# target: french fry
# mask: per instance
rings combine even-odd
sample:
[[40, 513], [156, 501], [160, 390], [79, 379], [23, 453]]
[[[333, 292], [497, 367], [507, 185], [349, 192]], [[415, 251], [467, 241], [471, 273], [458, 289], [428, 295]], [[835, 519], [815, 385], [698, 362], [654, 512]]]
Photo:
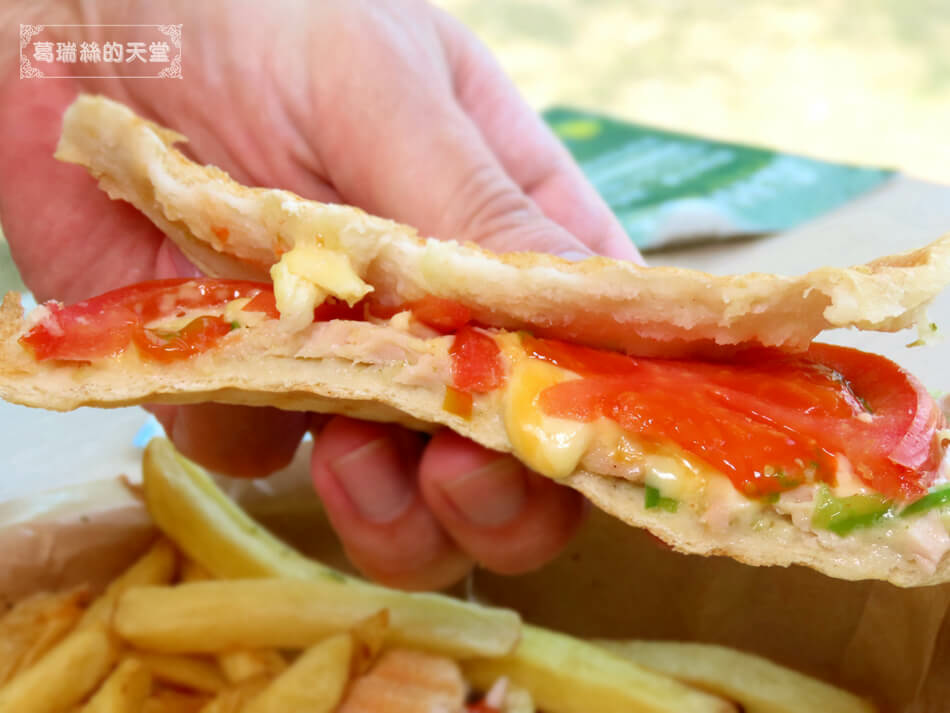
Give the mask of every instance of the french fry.
[[155, 692], [146, 700], [141, 709], [141, 713], [199, 713], [211, 700], [208, 695], [183, 693], [167, 689], [163, 689]]
[[204, 567], [190, 559], [186, 558], [181, 565], [180, 581], [184, 582], [203, 581], [211, 578], [210, 574]]
[[388, 610], [382, 610], [355, 625], [352, 631], [354, 638], [354, 651], [352, 669], [353, 675], [359, 675], [367, 671], [375, 661], [382, 649], [387, 636], [389, 619]]
[[158, 654], [149, 652], [135, 652], [130, 656], [145, 666], [156, 680], [178, 687], [194, 691], [214, 694], [226, 688], [227, 682], [217, 666], [209, 661], [190, 656]]
[[327, 636], [353, 629], [378, 612], [388, 596], [397, 600], [402, 593], [369, 591], [332, 580], [253, 579], [249, 580], [214, 580], [184, 584], [173, 587], [141, 587], [126, 592], [119, 601], [113, 623], [121, 636], [140, 649], [165, 653], [220, 653], [239, 648], [276, 648], [299, 649], [308, 648]]
[[109, 585], [105, 592], [90, 606], [80, 621], [79, 627], [83, 628], [96, 625], [109, 625], [116, 602], [124, 592], [138, 586], [169, 583], [174, 576], [177, 564], [177, 555], [173, 546], [165, 539], [156, 542], [145, 554]]
[[72, 632], [31, 667], [23, 671], [0, 689], [0, 713], [58, 713], [75, 705], [85, 698], [109, 672], [117, 656], [118, 646], [110, 634], [101, 626], [91, 625]]
[[32, 665], [69, 632], [73, 629], [83, 613], [85, 604], [88, 600], [88, 591], [82, 588], [56, 594], [43, 592], [23, 599], [0, 618], [0, 685], [13, 678], [16, 674]]
[[81, 709], [80, 713], [138, 713], [151, 692], [152, 678], [147, 668], [139, 662], [128, 658], [115, 669], [85, 706]]
[[644, 667], [670, 676], [689, 684], [732, 699], [740, 703], [746, 713], [811, 713], [818, 710], [824, 713], [872, 713], [875, 709], [872, 704], [850, 693], [776, 664], [766, 659], [719, 646], [691, 643], [640, 641], [598, 641], [599, 645]]
[[359, 603], [360, 619], [382, 609], [390, 610], [390, 643], [436, 651], [461, 658], [477, 656], [497, 656], [511, 651], [517, 642], [520, 630], [520, 618], [512, 611], [481, 606], [440, 595], [398, 592], [343, 575], [301, 555], [266, 532], [220, 491], [204, 470], [178, 454], [167, 440], [155, 438], [146, 447], [143, 463], [144, 484], [149, 511], [160, 528], [179, 545], [184, 552], [215, 576], [228, 579], [274, 577], [308, 581], [323, 586], [322, 592], [344, 603], [351, 600]]
[[432, 711], [457, 711], [462, 708], [466, 694], [466, 685], [457, 663], [444, 657], [403, 649], [393, 649], [384, 653], [370, 672], [355, 679], [336, 713], [428, 713]]
[[218, 661], [225, 678], [232, 684], [236, 684], [262, 677], [273, 677], [286, 669], [287, 663], [283, 656], [277, 651], [272, 649], [241, 649], [223, 653], [218, 656]]
[[315, 561], [305, 558], [265, 531], [221, 491], [201, 467], [180, 455], [170, 442], [162, 438], [152, 438], [143, 454], [143, 482], [148, 510], [158, 526], [195, 562], [202, 566], [213, 576], [221, 578], [284, 577], [300, 579], [331, 579], [346, 582], [350, 578]]
[[199, 713], [242, 713], [246, 704], [262, 692], [270, 683], [273, 678], [264, 676], [243, 681], [239, 684], [218, 693], [216, 697], [201, 709]]
[[352, 635], [341, 634], [326, 639], [307, 650], [285, 671], [274, 679], [272, 683], [246, 705], [241, 713], [330, 713], [335, 710], [341, 699], [349, 677], [353, 646]]
[[536, 627], [525, 626], [520, 644], [512, 654], [504, 657], [463, 662], [463, 668], [473, 685], [486, 689], [503, 676], [529, 690], [536, 704], [547, 713], [648, 713], [722, 713], [735, 711], [735, 707], [726, 701], [691, 688], [666, 676], [648, 671], [595, 645]]
[[529, 691], [522, 687], [510, 683], [509, 685], [502, 708], [501, 713], [536, 713], [536, 710], [533, 699]]
[[[285, 547], [250, 521], [198, 468], [166, 446], [150, 447], [153, 463], [146, 467], [146, 498], [173, 539], [192, 549], [182, 561], [180, 585], [172, 586], [180, 554], [164, 539], [124, 573], [83, 613], [85, 591], [34, 595], [0, 616], [0, 713], [406, 713], [463, 710], [469, 683], [486, 692], [483, 706], [501, 713], [536, 713], [535, 703], [547, 713], [736, 713], [735, 700], [748, 713], [874, 713], [873, 705], [848, 693], [757, 657], [714, 646], [660, 642], [587, 642], [522, 624], [515, 613], [468, 604], [442, 596], [407, 594], [343, 576]], [[304, 650], [290, 665], [277, 649]], [[116, 634], [142, 650], [127, 650]]]
[[[229, 683], [234, 684], [261, 676], [272, 676], [278, 674], [286, 668], [286, 662], [279, 652], [272, 650], [260, 650], [238, 649], [233, 651], [223, 652], [217, 656], [218, 663], [225, 677]], [[211, 577], [207, 570], [192, 560], [186, 558], [182, 565], [180, 581], [184, 583], [209, 580]], [[231, 705], [228, 703], [220, 705]]]

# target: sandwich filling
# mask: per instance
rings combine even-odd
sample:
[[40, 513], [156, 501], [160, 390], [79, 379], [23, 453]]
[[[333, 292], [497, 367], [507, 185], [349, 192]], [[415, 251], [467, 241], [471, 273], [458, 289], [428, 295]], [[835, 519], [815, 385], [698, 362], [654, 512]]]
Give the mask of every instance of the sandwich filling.
[[[938, 405], [913, 377], [883, 357], [819, 343], [796, 355], [758, 346], [734, 352], [725, 361], [642, 358], [478, 325], [466, 305], [432, 296], [402, 305], [380, 305], [369, 293], [353, 290], [350, 303], [322, 295], [308, 295], [306, 324], [291, 291], [251, 281], [200, 279], [155, 281], [123, 288], [68, 307], [50, 302], [35, 311], [19, 343], [38, 360], [82, 364], [120, 358], [164, 363], [212, 355], [223, 346], [302, 359], [336, 359], [382, 367], [399, 383], [444, 391], [443, 407], [452, 418], [468, 419], [491, 413], [502, 419], [514, 453], [531, 468], [552, 478], [565, 478], [580, 469], [642, 485], [645, 509], [668, 518], [691, 516], [715, 530], [762, 526], [764, 513], [774, 513], [827, 540], [869, 538], [897, 547], [926, 567], [935, 567], [950, 547], [950, 465], [945, 452], [950, 435]], [[292, 303], [295, 319], [281, 318]]]

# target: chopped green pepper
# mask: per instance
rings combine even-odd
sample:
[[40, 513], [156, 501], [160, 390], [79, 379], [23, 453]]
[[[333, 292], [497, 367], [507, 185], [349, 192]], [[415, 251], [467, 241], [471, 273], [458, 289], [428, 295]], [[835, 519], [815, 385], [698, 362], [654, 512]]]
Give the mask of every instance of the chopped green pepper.
[[792, 490], [801, 485], [803, 481], [801, 478], [797, 478], [786, 475], [783, 471], [779, 470], [776, 474], [775, 477], [782, 490]]
[[235, 320], [230, 323], [231, 329], [232, 331], [236, 329], [240, 328], [241, 324], [237, 321]]
[[900, 513], [902, 517], [910, 516], [922, 513], [945, 505], [950, 504], [950, 486], [947, 486], [931, 492], [908, 506]]
[[645, 500], [644, 505], [646, 509], [650, 509], [659, 508], [672, 513], [676, 513], [678, 506], [678, 500], [671, 498], [662, 496], [657, 488], [647, 485], [645, 488]]
[[857, 495], [842, 497], [836, 497], [827, 486], [821, 486], [818, 490], [812, 520], [813, 527], [829, 530], [841, 536], [845, 536], [856, 529], [870, 526], [895, 515], [895, 509], [892, 502], [879, 495]]

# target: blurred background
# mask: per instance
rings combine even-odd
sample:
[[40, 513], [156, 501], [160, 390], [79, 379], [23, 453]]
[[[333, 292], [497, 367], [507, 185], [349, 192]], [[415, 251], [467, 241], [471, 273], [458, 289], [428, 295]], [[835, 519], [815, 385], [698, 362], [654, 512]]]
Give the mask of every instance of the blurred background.
[[728, 140], [762, 145], [821, 158], [895, 168], [921, 178], [950, 184], [950, 3], [945, 0], [743, 0], [436, 0], [437, 4], [465, 22], [491, 48], [535, 108], [542, 109], [558, 103], [578, 106], [661, 127]]

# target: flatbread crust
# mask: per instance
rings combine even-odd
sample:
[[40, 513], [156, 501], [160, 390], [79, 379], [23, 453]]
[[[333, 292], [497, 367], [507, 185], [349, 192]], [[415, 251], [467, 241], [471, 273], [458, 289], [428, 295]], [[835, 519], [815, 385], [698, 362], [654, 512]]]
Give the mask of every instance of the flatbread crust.
[[307, 201], [287, 191], [239, 186], [218, 168], [196, 165], [172, 147], [185, 137], [140, 118], [121, 105], [104, 98], [83, 95], [67, 110], [57, 158], [87, 167], [111, 197], [131, 202], [177, 243], [198, 266], [211, 276], [268, 279], [267, 269], [298, 240], [320, 238], [327, 246], [344, 251], [360, 276], [372, 286], [383, 303], [400, 304], [431, 294], [465, 303], [479, 322], [509, 329], [530, 329], [536, 333], [640, 355], [696, 354], [751, 341], [798, 351], [825, 329], [848, 326], [871, 330], [896, 331], [925, 321], [925, 305], [950, 282], [950, 234], [927, 247], [849, 268], [822, 268], [796, 278], [758, 273], [720, 277], [697, 271], [665, 267], [645, 268], [629, 262], [597, 257], [573, 264], [552, 256], [533, 253], [490, 254], [474, 245], [421, 239], [414, 230], [350, 207]]
[[[10, 293], [0, 307], [0, 396], [11, 402], [54, 410], [71, 410], [82, 406], [115, 407], [146, 403], [197, 403], [211, 401], [340, 414], [363, 419], [397, 423], [426, 432], [444, 425], [486, 447], [503, 452], [513, 452], [499, 409], [477, 406], [468, 421], [443, 409], [444, 387], [401, 385], [395, 377], [401, 367], [360, 364], [337, 358], [298, 358], [269, 354], [249, 355], [239, 339], [191, 359], [167, 364], [133, 360], [122, 363], [76, 367], [35, 360], [15, 341], [26, 327], [17, 295]], [[751, 565], [804, 565], [840, 579], [882, 579], [899, 586], [921, 586], [950, 581], [950, 555], [945, 556], [935, 571], [929, 572], [891, 547], [844, 538], [829, 546], [816, 533], [800, 530], [787, 518], [773, 511], [765, 511], [763, 523], [758, 529], [732, 527], [721, 533], [709, 529], [696, 518], [680, 517], [673, 519], [661, 509], [645, 510], [643, 485], [581, 469], [563, 482], [587, 496], [595, 505], [632, 525], [647, 529], [679, 552], [707, 555], [727, 555]]]

